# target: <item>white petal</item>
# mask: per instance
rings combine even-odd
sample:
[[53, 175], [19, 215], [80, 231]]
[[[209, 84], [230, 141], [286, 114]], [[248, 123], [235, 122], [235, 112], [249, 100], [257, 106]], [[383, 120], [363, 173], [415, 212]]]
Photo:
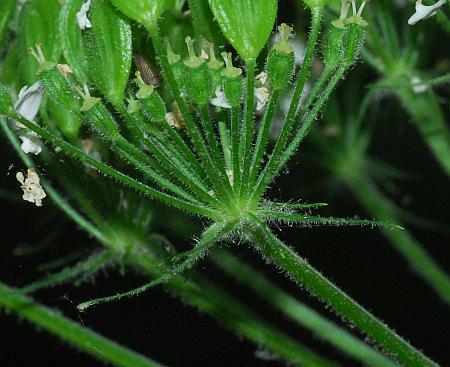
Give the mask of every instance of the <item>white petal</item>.
[[263, 87], [259, 88], [255, 88], [254, 93], [255, 99], [256, 97], [257, 105], [256, 110], [259, 111], [263, 109], [266, 104], [268, 100], [270, 95], [269, 91], [266, 87]]
[[213, 105], [224, 108], [230, 109], [232, 107], [231, 106], [226, 98], [224, 93], [221, 87], [218, 87], [215, 92], [216, 96], [216, 97], [211, 99], [210, 102]]
[[433, 5], [427, 6], [422, 4], [422, 0], [418, 0], [416, 3], [415, 10], [416, 10], [414, 14], [409, 18], [408, 23], [410, 25], [414, 25], [421, 20], [427, 19], [434, 15], [439, 9], [441, 7], [446, 3], [446, 0], [440, 0], [436, 3]]
[[86, 28], [91, 28], [92, 24], [91, 23], [87, 17], [87, 12], [89, 11], [91, 4], [91, 0], [89, 0], [84, 3], [80, 9], [80, 11], [76, 13], [76, 19], [80, 29], [84, 30]]
[[30, 87], [24, 86], [19, 93], [18, 100], [15, 104], [14, 107], [17, 113], [18, 113], [26, 119], [30, 121], [33, 121], [37, 114], [39, 110], [42, 99], [43, 94], [42, 85], [41, 81], [38, 81]]
[[410, 80], [412, 86], [415, 93], [418, 94], [425, 92], [429, 87], [425, 84], [423, 84], [422, 80], [417, 76], [413, 76]]
[[22, 195], [23, 200], [28, 201], [33, 203], [37, 206], [42, 206], [42, 200], [47, 196], [40, 184], [40, 180], [38, 174], [32, 169], [28, 169], [27, 173], [27, 177], [25, 178], [22, 172], [18, 172], [16, 175], [17, 180], [20, 182], [23, 193], [23, 197]]
[[37, 155], [42, 151], [42, 144], [38, 138], [37, 134], [31, 131], [30, 131], [23, 135], [19, 136], [19, 137], [22, 141], [21, 148], [23, 152], [27, 154], [31, 153]]

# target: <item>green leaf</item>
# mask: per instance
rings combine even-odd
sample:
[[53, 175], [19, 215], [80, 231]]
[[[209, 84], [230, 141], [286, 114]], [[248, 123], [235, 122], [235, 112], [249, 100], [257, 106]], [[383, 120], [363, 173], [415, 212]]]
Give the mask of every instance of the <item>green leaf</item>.
[[99, 91], [103, 94], [108, 101], [117, 106], [121, 104], [124, 97], [124, 91], [128, 81], [132, 58], [132, 34], [130, 25], [121, 14], [118, 14], [108, 0], [98, 0], [93, 2], [88, 15], [93, 27], [84, 30], [84, 48], [87, 58], [90, 74]]
[[175, 1], [173, 0], [136, 0], [132, 1], [128, 0], [111, 0], [114, 6], [115, 6], [122, 12], [130, 18], [143, 25], [147, 27], [148, 23], [155, 22], [160, 15], [165, 11], [169, 9], [174, 7]]
[[266, 43], [272, 31], [277, 11], [277, 0], [208, 0], [213, 13], [223, 33], [244, 60], [256, 58]]
[[59, 42], [58, 19], [60, 6], [57, 0], [30, 0], [25, 4], [20, 16], [19, 35], [19, 43], [21, 59], [20, 70], [24, 80], [27, 84], [31, 84], [38, 80], [36, 73], [38, 68], [38, 64], [34, 57], [27, 52], [28, 48], [33, 47], [40, 42], [43, 53], [47, 60], [57, 62], [61, 51]]
[[2, 7], [0, 13], [0, 46], [6, 33], [7, 28], [11, 20], [12, 16], [14, 13], [15, 6], [16, 4], [16, 0], [2, 0]]
[[59, 32], [61, 39], [62, 52], [66, 61], [72, 69], [77, 80], [81, 82], [84, 82], [88, 80], [88, 75], [82, 40], [82, 32], [77, 23], [76, 18], [76, 14], [80, 9], [84, 1], [85, 0], [65, 0], [61, 9], [59, 17]]

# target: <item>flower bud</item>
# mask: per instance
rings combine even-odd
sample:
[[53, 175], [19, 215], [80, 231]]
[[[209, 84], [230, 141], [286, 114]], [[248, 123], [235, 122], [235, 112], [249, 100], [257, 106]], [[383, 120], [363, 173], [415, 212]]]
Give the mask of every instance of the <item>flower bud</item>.
[[272, 48], [267, 59], [266, 65], [267, 73], [272, 84], [275, 89], [283, 89], [289, 82], [293, 72], [295, 60], [293, 49], [289, 44], [288, 40], [292, 35], [293, 28], [283, 23], [278, 28], [280, 35], [280, 39]]
[[190, 37], [186, 37], [186, 42], [189, 53], [188, 59], [183, 62], [185, 66], [185, 71], [183, 80], [185, 89], [190, 98], [200, 105], [207, 104], [214, 92], [212, 81], [208, 68], [203, 58], [196, 56], [193, 45], [194, 41]]
[[224, 70], [222, 70], [221, 74], [224, 78], [223, 79], [223, 88], [225, 96], [229, 104], [233, 107], [237, 107], [241, 104], [241, 99], [243, 84], [241, 76], [242, 72], [242, 69], [234, 67], [232, 63], [232, 54], [224, 52], [221, 54], [225, 62], [226, 66]]

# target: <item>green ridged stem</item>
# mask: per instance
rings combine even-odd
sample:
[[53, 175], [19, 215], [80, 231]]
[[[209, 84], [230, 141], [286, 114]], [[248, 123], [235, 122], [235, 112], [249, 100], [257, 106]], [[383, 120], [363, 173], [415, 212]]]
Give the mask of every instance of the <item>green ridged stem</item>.
[[265, 258], [284, 271], [298, 285], [306, 288], [310, 293], [329, 306], [342, 317], [368, 336], [372, 342], [376, 343], [400, 362], [408, 366], [417, 367], [437, 366], [436, 364], [389, 328], [381, 321], [360, 305], [326, 278], [305, 260], [271, 233], [264, 223], [249, 213], [249, 219], [251, 223], [246, 230], [252, 240], [252, 245], [263, 254]]
[[119, 367], [160, 367], [162, 365], [114, 342], [89, 329], [84, 327], [65, 317], [59, 312], [54, 311], [33, 301], [29, 298], [9, 287], [5, 284], [0, 282], [0, 307], [10, 311], [63, 340], [76, 348], [89, 354], [99, 360], [110, 363]]
[[253, 290], [260, 299], [266, 301], [286, 316], [300, 325], [312, 331], [320, 338], [328, 342], [343, 352], [365, 364], [377, 367], [391, 367], [398, 366], [386, 357], [331, 321], [327, 319], [277, 286], [251, 267], [233, 256], [229, 251], [222, 250], [215, 250], [212, 254], [213, 261], [230, 276]]

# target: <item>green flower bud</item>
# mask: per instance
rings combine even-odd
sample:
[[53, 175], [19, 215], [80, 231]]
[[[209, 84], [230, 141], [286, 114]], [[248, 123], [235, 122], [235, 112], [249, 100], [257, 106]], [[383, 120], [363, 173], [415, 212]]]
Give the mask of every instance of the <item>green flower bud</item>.
[[212, 79], [204, 59], [200, 57], [196, 56], [193, 45], [194, 41], [190, 37], [186, 37], [186, 42], [189, 54], [189, 58], [183, 62], [185, 66], [185, 71], [183, 81], [186, 93], [188, 94], [190, 98], [200, 105], [207, 104], [214, 92]]
[[149, 119], [158, 123], [164, 123], [165, 119], [165, 116], [167, 112], [165, 104], [163, 100], [159, 94], [155, 90], [152, 94], [145, 98], [140, 100], [141, 104], [141, 109], [144, 116]]
[[232, 53], [222, 52], [221, 54], [225, 62], [226, 67], [222, 70], [221, 75], [224, 77], [223, 82], [223, 88], [225, 96], [229, 104], [233, 107], [237, 107], [241, 104], [241, 99], [243, 84], [242, 78], [240, 77], [242, 73], [242, 69], [234, 67], [232, 61]]
[[347, 24], [345, 29], [342, 42], [343, 54], [343, 59], [344, 63], [350, 66], [355, 63], [359, 56], [360, 51], [363, 45], [365, 37], [365, 30], [363, 26], [361, 26], [359, 22], [355, 23]]
[[96, 130], [102, 135], [106, 136], [114, 141], [119, 137], [119, 132], [118, 125], [102, 102], [100, 98], [92, 97], [87, 86], [88, 85], [84, 85], [83, 91], [79, 90], [79, 93], [83, 99], [83, 104], [80, 110], [83, 112], [83, 116], [88, 123], [92, 127]]
[[59, 104], [68, 110], [76, 114], [80, 112], [79, 102], [74, 89], [70, 82], [70, 74], [72, 71], [68, 65], [58, 64], [46, 60], [39, 44], [36, 44], [36, 50], [30, 47], [29, 52], [35, 57], [39, 64], [39, 68], [37, 73], [40, 77], [45, 91], [48, 95], [50, 99]]
[[209, 60], [207, 64], [212, 81], [213, 88], [214, 90], [222, 84], [222, 80], [223, 78], [221, 74], [222, 68], [223, 70], [224, 63], [216, 58], [214, 50], [214, 45], [211, 43], [207, 42], [205, 45], [209, 52]]
[[322, 46], [321, 50], [324, 63], [329, 66], [335, 65], [339, 63], [341, 59], [342, 49], [342, 41], [345, 30], [344, 28], [337, 27], [334, 25], [332, 25], [325, 35], [322, 41]]
[[288, 40], [292, 35], [293, 28], [283, 23], [278, 28], [280, 35], [280, 39], [272, 48], [267, 59], [266, 65], [267, 73], [272, 84], [275, 89], [282, 89], [290, 82], [294, 68], [295, 58], [293, 48], [289, 45]]

